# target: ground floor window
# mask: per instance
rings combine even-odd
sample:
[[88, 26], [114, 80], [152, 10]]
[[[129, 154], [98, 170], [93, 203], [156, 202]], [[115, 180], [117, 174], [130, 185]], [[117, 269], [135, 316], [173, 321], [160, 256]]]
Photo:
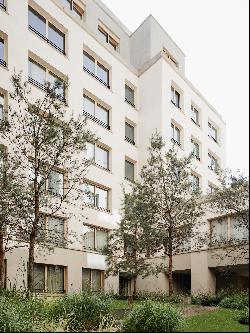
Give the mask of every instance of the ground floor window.
[[127, 297], [131, 295], [132, 295], [132, 280], [129, 278], [121, 274], [119, 276], [119, 294], [122, 296]]
[[34, 290], [35, 292], [44, 293], [54, 293], [52, 294], [60, 293], [64, 293], [66, 288], [65, 287], [65, 280], [66, 268], [63, 266], [48, 265], [40, 264], [35, 264], [34, 267]]
[[104, 290], [104, 272], [100, 270], [94, 270], [86, 268], [83, 268], [82, 273], [82, 289], [83, 291], [90, 290], [94, 292], [96, 292]]

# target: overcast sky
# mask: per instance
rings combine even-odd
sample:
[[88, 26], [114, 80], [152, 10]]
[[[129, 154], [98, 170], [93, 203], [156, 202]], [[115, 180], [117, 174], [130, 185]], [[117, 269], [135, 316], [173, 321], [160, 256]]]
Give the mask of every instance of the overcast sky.
[[249, 170], [249, 85], [248, 77], [249, 67], [249, 0], [243, 0], [125, 0], [102, 0], [127, 27], [133, 32], [149, 14], [153, 15], [184, 52], [186, 56], [186, 76], [220, 113], [227, 124], [227, 166], [233, 169]]

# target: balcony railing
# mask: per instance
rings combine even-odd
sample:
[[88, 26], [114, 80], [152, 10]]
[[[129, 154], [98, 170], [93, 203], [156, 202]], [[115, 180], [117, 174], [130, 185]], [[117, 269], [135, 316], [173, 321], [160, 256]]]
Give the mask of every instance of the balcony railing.
[[[43, 84], [37, 81], [31, 77], [29, 75], [28, 79], [29, 83], [30, 83], [40, 89], [44, 91], [46, 91], [46, 87], [45, 84]], [[64, 98], [65, 97], [58, 94], [57, 96], [56, 96], [58, 100], [59, 100], [63, 103], [66, 103], [66, 99]]]
[[130, 101], [126, 98], [125, 97], [125, 102], [132, 106], [134, 108], [135, 108], [135, 104]]
[[2, 3], [0, 3], [0, 7], [5, 11], [6, 11], [6, 6]]
[[109, 130], [110, 130], [110, 126], [104, 122], [94, 116], [90, 114], [84, 110], [83, 111], [83, 115], [95, 122], [101, 126]]
[[125, 137], [125, 141], [126, 141], [131, 144], [134, 145], [135, 145], [135, 141], [132, 139], [126, 136]]
[[5, 61], [2, 59], [0, 59], [0, 65], [4, 67], [8, 66], [7, 65], [6, 61]]
[[197, 126], [200, 127], [200, 125], [196, 120], [191, 117], [191, 121]]
[[181, 143], [176, 140], [173, 138], [170, 140], [175, 144], [176, 144], [180, 147], [181, 147]]
[[176, 103], [172, 100], [171, 99], [171, 103], [176, 107], [181, 110], [181, 107]]
[[109, 89], [110, 89], [110, 88], [109, 84], [108, 84], [101, 79], [87, 68], [84, 66], [83, 65], [83, 70], [99, 81], [99, 82], [105, 86]]
[[51, 41], [38, 31], [30, 25], [29, 24], [29, 29], [45, 41], [52, 46], [61, 53], [65, 55], [66, 54], [64, 50], [63, 50]]

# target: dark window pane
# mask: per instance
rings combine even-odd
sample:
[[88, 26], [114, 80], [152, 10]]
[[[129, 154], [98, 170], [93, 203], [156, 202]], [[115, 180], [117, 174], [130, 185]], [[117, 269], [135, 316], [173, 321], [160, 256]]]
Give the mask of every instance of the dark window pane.
[[125, 97], [126, 101], [133, 105], [134, 105], [134, 90], [129, 87], [130, 86], [125, 85]]
[[62, 51], [64, 52], [65, 50], [65, 35], [58, 29], [50, 23], [49, 24], [48, 33], [48, 37], [49, 41], [55, 45], [58, 48]]
[[101, 290], [101, 282], [102, 272], [97, 270], [92, 270], [92, 291], [96, 292]]
[[47, 278], [48, 292], [53, 293], [63, 293], [64, 291], [64, 267], [58, 266], [48, 266], [48, 274]]
[[133, 181], [134, 181], [134, 164], [130, 162], [126, 161], [125, 162], [125, 178], [130, 180]]
[[4, 52], [4, 40], [0, 38], [0, 59], [3, 60], [5, 59]]
[[83, 64], [84, 68], [90, 72], [90, 73], [95, 74], [95, 59], [88, 54], [89, 53], [83, 52]]
[[100, 27], [98, 27], [98, 29], [99, 35], [102, 41], [106, 43], [108, 43], [108, 34]]
[[99, 120], [103, 122], [104, 124], [109, 125], [109, 111], [105, 109], [99, 105], [97, 105], [95, 113], [95, 117]]
[[48, 82], [50, 82], [51, 86], [55, 89], [55, 93], [62, 99], [66, 98], [65, 97], [65, 88], [63, 80], [58, 77], [52, 73], [50, 71], [48, 77]]
[[64, 227], [65, 223], [63, 219], [50, 217], [48, 219], [48, 236], [49, 240], [52, 244], [59, 245], [63, 245], [65, 241], [65, 231]]
[[91, 288], [91, 270], [89, 269], [83, 269], [82, 272], [82, 287], [83, 291], [90, 290]]
[[134, 141], [134, 127], [132, 126], [127, 123], [125, 125], [125, 137], [130, 140], [133, 141]]
[[4, 116], [4, 110], [3, 112], [4, 106], [4, 97], [1, 93], [0, 96], [0, 121], [2, 121]]
[[34, 8], [29, 7], [28, 20], [30, 28], [31, 27], [34, 29], [45, 38], [46, 38], [46, 19], [33, 9]]
[[109, 70], [107, 69], [99, 63], [98, 62], [97, 69], [97, 75], [100, 80], [106, 85], [108, 86], [109, 84]]
[[44, 265], [34, 264], [34, 291], [41, 292], [45, 292], [45, 267]]

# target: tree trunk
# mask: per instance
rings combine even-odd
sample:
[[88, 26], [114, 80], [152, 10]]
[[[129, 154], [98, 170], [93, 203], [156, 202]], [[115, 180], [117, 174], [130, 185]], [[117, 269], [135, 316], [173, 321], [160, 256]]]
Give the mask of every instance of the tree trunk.
[[137, 293], [137, 277], [135, 277], [133, 281], [133, 296], [135, 297]]
[[5, 260], [4, 242], [4, 234], [3, 230], [0, 230], [0, 290], [4, 288], [5, 277], [4, 274], [5, 269], [4, 264], [5, 266], [4, 258]]
[[170, 298], [172, 296], [174, 291], [173, 288], [173, 257], [172, 253], [170, 254], [169, 255], [169, 267], [168, 276], [169, 290], [169, 294]]

